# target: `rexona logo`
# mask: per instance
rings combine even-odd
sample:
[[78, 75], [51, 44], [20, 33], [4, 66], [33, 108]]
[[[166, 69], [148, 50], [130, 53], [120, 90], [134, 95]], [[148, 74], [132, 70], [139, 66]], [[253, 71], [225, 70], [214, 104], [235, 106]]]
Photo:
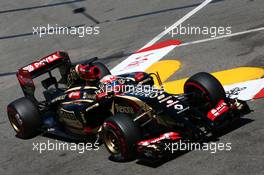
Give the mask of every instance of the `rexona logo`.
[[45, 58], [44, 58], [39, 61], [33, 63], [23, 68], [23, 70], [26, 70], [30, 72], [34, 71], [34, 70], [39, 68], [45, 65], [46, 64], [48, 64], [60, 58], [57, 54], [54, 54], [49, 56]]

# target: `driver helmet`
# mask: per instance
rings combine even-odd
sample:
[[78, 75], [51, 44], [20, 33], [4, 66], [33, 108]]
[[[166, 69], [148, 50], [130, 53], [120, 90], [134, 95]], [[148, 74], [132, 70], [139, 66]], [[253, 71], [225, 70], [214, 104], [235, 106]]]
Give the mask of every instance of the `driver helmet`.
[[75, 66], [75, 71], [79, 77], [81, 79], [87, 81], [91, 81], [98, 80], [100, 78], [101, 72], [99, 68], [97, 66], [87, 65], [86, 65], [79, 64]]

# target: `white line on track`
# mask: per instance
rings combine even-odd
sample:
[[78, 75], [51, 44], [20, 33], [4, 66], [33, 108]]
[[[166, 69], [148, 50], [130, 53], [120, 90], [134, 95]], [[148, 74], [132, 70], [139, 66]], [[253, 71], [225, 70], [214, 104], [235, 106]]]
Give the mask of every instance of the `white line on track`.
[[237, 36], [250, 33], [256, 32], [264, 30], [264, 27], [260, 27], [260, 28], [253, 29], [245, 31], [234, 33], [226, 35], [224, 35], [216, 37], [203, 39], [189, 42], [183, 43], [175, 47], [181, 47], [191, 45], [202, 43], [203, 43], [216, 40], [222, 39], [230, 37]]
[[[135, 68], [133, 68], [129, 69], [129, 65], [132, 63], [139, 62], [137, 59], [139, 58], [135, 56], [135, 54], [130, 55], [130, 56], [117, 65], [111, 70], [112, 74], [119, 74], [131, 71], [143, 71], [155, 61], [157, 61], [161, 59], [175, 47], [176, 46], [169, 48], [169, 50], [167, 49], [161, 53], [157, 54], [160, 56], [153, 55], [151, 56], [156, 57], [154, 61], [154, 59], [149, 59], [140, 65]], [[140, 49], [139, 50], [146, 48], [154, 44], [163, 37], [178, 26], [195, 14], [200, 10], [213, 1], [214, 0], [206, 0], [192, 10], [165, 30], [159, 34], [155, 37], [153, 39]]]
[[168, 28], [155, 37], [149, 42], [144, 46], [140, 49], [148, 47], [154, 44], [163, 37], [178, 26], [188, 19], [196, 13], [207, 5], [213, 1], [211, 0], [205, 0], [205, 1], [188, 13]]

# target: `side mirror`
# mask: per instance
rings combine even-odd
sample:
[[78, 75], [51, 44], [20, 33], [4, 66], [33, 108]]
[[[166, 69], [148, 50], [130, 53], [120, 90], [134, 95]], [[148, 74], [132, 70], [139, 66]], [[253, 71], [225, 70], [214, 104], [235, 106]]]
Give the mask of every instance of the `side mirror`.
[[156, 77], [157, 82], [160, 87], [164, 84], [162, 82], [160, 76], [158, 72], [154, 73], [151, 73], [148, 75]]

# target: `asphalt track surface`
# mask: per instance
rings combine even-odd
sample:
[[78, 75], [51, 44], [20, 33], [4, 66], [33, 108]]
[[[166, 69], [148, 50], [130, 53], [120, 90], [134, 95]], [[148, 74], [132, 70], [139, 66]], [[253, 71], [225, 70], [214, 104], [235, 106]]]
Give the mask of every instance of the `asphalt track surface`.
[[[0, 2], [0, 60], [1, 64], [0, 73], [0, 174], [91, 174], [200, 174], [205, 175], [213, 174], [217, 175], [224, 174], [264, 174], [264, 136], [263, 99], [249, 103], [253, 111], [237, 123], [235, 129], [220, 137], [218, 142], [232, 142], [232, 151], [219, 151], [214, 154], [207, 151], [192, 151], [160, 164], [154, 168], [150, 165], [142, 164], [136, 161], [125, 163], [118, 163], [108, 160], [108, 153], [102, 145], [98, 151], [87, 151], [83, 154], [69, 151], [50, 151], [41, 154], [33, 150], [32, 142], [47, 142], [48, 138], [40, 136], [30, 140], [17, 139], [8, 121], [6, 113], [7, 103], [23, 95], [13, 74], [18, 68], [56, 50], [63, 50], [68, 51], [72, 61], [78, 61], [95, 56], [99, 57], [112, 68], [127, 57], [127, 53], [135, 51], [143, 46], [158, 34], [163, 31], [165, 26], [169, 26], [186, 14], [202, 2], [201, 0], [155, 0], [149, 1], [145, 0], [121, 1], [110, 0], [106, 1], [100, 0], [95, 1], [89, 0], [71, 0], [65, 1], [41, 0], [37, 1], [27, 0], [22, 3], [14, 0]], [[182, 62], [182, 67], [170, 80], [186, 77], [200, 71], [214, 72], [245, 65], [255, 59], [263, 60], [264, 54], [264, 31], [251, 33], [177, 48], [164, 57], [164, 59], [176, 59]], [[231, 26], [233, 33], [240, 32], [255, 28], [263, 27], [264, 8], [264, 2], [260, 0], [222, 0], [208, 5], [183, 23], [186, 24], [204, 26]], [[69, 26], [84, 25], [89, 26], [96, 25], [100, 26], [100, 34], [96, 36], [88, 36], [84, 37], [59, 35], [40, 37], [31, 35], [33, 26], [47, 25], [48, 24], [59, 24], [63, 26]], [[181, 39], [183, 43], [207, 38], [210, 36], [194, 35], [176, 36], [174, 39]], [[85, 6], [86, 12], [74, 14], [73, 9]], [[160, 40], [171, 39], [168, 35]], [[255, 66], [261, 66], [259, 60]]]

